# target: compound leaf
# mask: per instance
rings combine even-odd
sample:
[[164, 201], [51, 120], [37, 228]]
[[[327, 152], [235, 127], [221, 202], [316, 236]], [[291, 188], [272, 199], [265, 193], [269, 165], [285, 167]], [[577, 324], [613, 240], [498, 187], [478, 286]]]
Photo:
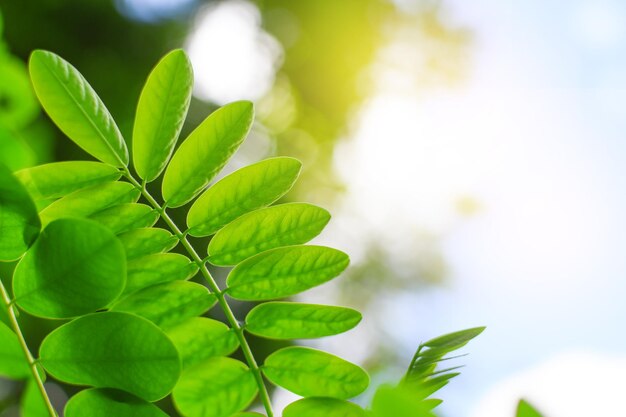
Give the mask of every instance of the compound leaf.
[[117, 167], [125, 167], [128, 163], [128, 150], [118, 127], [104, 104], [93, 89], [76, 68], [57, 55], [48, 51], [36, 50], [31, 55], [29, 62], [29, 70], [35, 92], [45, 110], [56, 125], [72, 140], [83, 149], [101, 161]]
[[239, 101], [224, 106], [212, 113], [195, 129], [176, 151], [165, 172], [162, 187], [163, 197], [168, 207], [179, 207], [190, 201], [202, 191], [224, 166], [230, 157], [244, 140], [252, 124], [253, 118], [253, 106], [251, 102], [245, 101]]
[[210, 262], [216, 265], [234, 265], [252, 256], [264, 251], [279, 247], [306, 243], [321, 232], [331, 218], [327, 210], [307, 203], [289, 203], [261, 209], [242, 216], [226, 226], [215, 235], [209, 244], [208, 251], [210, 258]]
[[218, 356], [227, 356], [234, 352], [239, 346], [238, 340], [233, 330], [223, 323], [215, 320], [203, 317], [194, 317], [183, 322], [174, 327], [167, 329], [167, 334], [175, 345], [180, 353], [184, 369], [192, 366], [208, 358]]
[[22, 256], [36, 239], [41, 229], [41, 223], [34, 203], [26, 190], [4, 165], [0, 164], [0, 261], [12, 261]]
[[71, 397], [65, 407], [64, 413], [65, 417], [113, 417], [167, 417], [167, 414], [154, 405], [144, 400], [126, 392], [113, 389], [103, 389], [93, 388], [84, 390]]
[[310, 397], [328, 397], [342, 399], [346, 399], [357, 396], [365, 390], [369, 384], [369, 377], [365, 371], [358, 366], [331, 354], [310, 348], [294, 346], [281, 349], [267, 357], [263, 366], [263, 372], [271, 382], [301, 396]]
[[127, 259], [133, 259], [144, 256], [169, 251], [178, 243], [178, 238], [165, 229], [157, 228], [140, 228], [120, 234], [118, 237], [125, 249]]
[[159, 283], [180, 280], [185, 280], [191, 278], [197, 273], [198, 269], [197, 265], [181, 254], [171, 253], [160, 253], [144, 256], [128, 261], [127, 282], [124, 294], [129, 294], [140, 289]]
[[198, 365], [185, 370], [173, 392], [173, 398], [176, 408], [184, 415], [198, 417], [229, 417], [247, 407], [257, 395], [257, 385], [254, 377], [246, 365], [234, 359], [221, 357], [215, 357], [207, 360]]
[[279, 298], [293, 295], [328, 281], [340, 274], [349, 265], [349, 259], [346, 254], [336, 249], [320, 246], [292, 246], [269, 250], [246, 260], [235, 267], [227, 277], [228, 294], [237, 299], [246, 300], [265, 300]]
[[29, 168], [23, 169], [15, 173], [16, 177], [22, 182], [33, 198], [37, 200], [62, 197], [70, 193], [84, 188], [117, 180], [121, 177], [121, 171], [109, 165], [92, 161], [64, 161], [45, 164]]
[[13, 287], [16, 302], [23, 309], [32, 315], [51, 318], [67, 318], [82, 315], [104, 307], [118, 297], [124, 288], [126, 277], [126, 261], [122, 245], [108, 229], [92, 221], [83, 219], [60, 219], [51, 223], [45, 228], [40, 237], [17, 265], [14, 276]]
[[147, 205], [136, 203], [126, 203], [107, 208], [88, 217], [109, 228], [113, 233], [117, 234], [140, 228], [146, 228], [155, 224], [159, 217], [159, 213]]
[[111, 307], [111, 311], [120, 311], [132, 313], [146, 318], [162, 328], [169, 327], [185, 320], [202, 314], [209, 310], [216, 302], [216, 297], [205, 287], [196, 283], [184, 281], [172, 281], [148, 287], [136, 292], [116, 303]]
[[268, 302], [254, 307], [248, 314], [246, 318], [246, 330], [258, 336], [277, 339], [315, 338], [343, 333], [355, 327], [361, 321], [362, 315], [357, 311], [349, 308], [332, 306], [286, 302]]
[[300, 172], [302, 164], [296, 159], [288, 157], [277, 157], [264, 160], [231, 173], [214, 184], [199, 197], [190, 208], [187, 218], [187, 223], [190, 235], [199, 237], [211, 235], [227, 224], [246, 213], [269, 205], [285, 194], [294, 184]]
[[298, 400], [288, 405], [283, 411], [282, 417], [365, 417], [365, 411], [357, 405], [340, 399], [320, 397], [312, 397]]
[[165, 167], [172, 153], [185, 119], [190, 102], [193, 80], [192, 68], [188, 58], [183, 50], [178, 49], [169, 53], [159, 61], [150, 74], [142, 91], [139, 99], [133, 133], [133, 159], [136, 170], [139, 176], [148, 182], [152, 181], [158, 177]]
[[148, 401], [155, 401], [165, 397], [172, 389], [180, 376], [180, 359], [174, 345], [158, 327], [146, 319], [131, 314], [119, 312], [105, 312], [84, 316], [63, 325], [50, 333], [43, 341], [40, 348], [40, 361], [48, 373], [59, 380], [71, 384], [88, 385], [100, 388], [117, 388], [128, 392]]
[[1, 376], [13, 379], [20, 379], [27, 378], [31, 373], [16, 334], [8, 327], [4, 323], [0, 321], [0, 376]]

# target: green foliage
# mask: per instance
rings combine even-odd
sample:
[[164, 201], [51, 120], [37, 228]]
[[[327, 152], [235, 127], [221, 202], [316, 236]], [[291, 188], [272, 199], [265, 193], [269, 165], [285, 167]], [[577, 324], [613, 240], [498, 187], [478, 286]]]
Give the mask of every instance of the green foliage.
[[292, 403], [285, 408], [283, 412], [283, 417], [365, 417], [365, 411], [357, 405], [346, 401], [333, 398], [313, 397], [299, 400]]
[[0, 376], [1, 376], [13, 379], [20, 379], [28, 377], [30, 375], [30, 371], [27, 362], [26, 362], [17, 337], [4, 323], [0, 322]]
[[123, 391], [108, 389], [88, 389], [80, 392], [71, 398], [66, 405], [65, 410], [65, 417], [83, 417], [88, 415], [92, 417], [167, 417], [167, 415], [157, 407], [141, 399]]
[[543, 417], [542, 416], [531, 404], [526, 401], [522, 399], [518, 402], [517, 412], [516, 416], [519, 417]]

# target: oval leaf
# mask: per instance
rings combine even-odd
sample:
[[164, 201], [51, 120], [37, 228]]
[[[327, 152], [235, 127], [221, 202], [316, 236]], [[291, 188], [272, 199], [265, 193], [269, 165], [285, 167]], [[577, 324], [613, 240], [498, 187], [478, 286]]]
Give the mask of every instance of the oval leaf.
[[194, 317], [183, 322], [174, 327], [167, 329], [167, 334], [175, 345], [180, 353], [184, 369], [203, 361], [208, 358], [216, 356], [226, 356], [231, 354], [238, 348], [239, 344], [238, 340], [233, 330], [223, 323], [215, 320], [203, 317]]
[[104, 307], [117, 298], [124, 288], [126, 277], [126, 261], [122, 245], [108, 229], [90, 220], [78, 219], [60, 219], [51, 223], [46, 227], [37, 241], [17, 265], [14, 276], [13, 287], [16, 302], [23, 309], [32, 315], [51, 318], [66, 318], [82, 315]]
[[42, 199], [57, 198], [62, 197], [70, 193], [84, 188], [117, 180], [121, 177], [121, 171], [109, 165], [97, 162], [89, 161], [68, 161], [64, 162], [57, 162], [45, 164], [21, 170], [15, 173], [16, 177], [22, 182], [34, 199]]
[[231, 358], [217, 357], [208, 360], [183, 372], [180, 379], [173, 392], [173, 398], [176, 408], [184, 415], [198, 417], [228, 417], [244, 409], [250, 404], [257, 394], [257, 387], [254, 377], [249, 369], [242, 363]]
[[346, 401], [333, 398], [315, 397], [310, 398], [306, 398], [293, 402], [286, 407], [283, 412], [282, 417], [365, 417], [365, 411], [357, 405]]
[[74, 192], [54, 202], [41, 211], [40, 215], [43, 224], [45, 225], [56, 219], [71, 217], [76, 217], [85, 218], [97, 212], [119, 204], [129, 203], [137, 201], [140, 195], [140, 191], [135, 188], [132, 184], [125, 182], [112, 182], [94, 186]]
[[273, 383], [301, 396], [310, 397], [329, 397], [341, 399], [346, 399], [357, 396], [365, 390], [369, 384], [369, 377], [365, 371], [356, 365], [328, 353], [306, 347], [289, 347], [278, 350], [266, 358], [263, 371], [267, 378]]
[[203, 121], [189, 136], [181, 145], [174, 155], [166, 170], [163, 181], [162, 190], [163, 197], [168, 207], [179, 207], [190, 201], [204, 189], [223, 167], [245, 138], [252, 124], [253, 118], [253, 106], [251, 102], [245, 101], [239, 101], [224, 106], [214, 112]]
[[180, 280], [186, 280], [192, 277], [197, 273], [198, 269], [197, 265], [181, 254], [171, 253], [159, 253], [134, 259], [128, 262], [127, 281], [126, 288], [123, 290], [125, 295], [146, 287], [159, 283]]
[[147, 205], [135, 203], [126, 203], [107, 208], [88, 217], [109, 228], [113, 233], [117, 234], [125, 232], [133, 229], [150, 227], [155, 224], [159, 217], [159, 213]]
[[157, 178], [165, 167], [172, 153], [185, 119], [190, 102], [193, 80], [192, 68], [188, 58], [183, 50], [177, 49], [164, 56], [151, 72], [141, 93], [138, 104], [133, 133], [133, 159], [136, 170], [139, 176], [148, 182], [152, 181]]
[[264, 160], [252, 165], [239, 169], [217, 182], [202, 194], [190, 208], [187, 218], [187, 223], [190, 235], [198, 237], [211, 235], [227, 224], [246, 213], [266, 206], [274, 202], [290, 190], [299, 175], [302, 165], [297, 159], [286, 157], [278, 157]]
[[343, 333], [355, 327], [361, 321], [362, 315], [357, 311], [349, 308], [323, 305], [283, 302], [269, 302], [257, 306], [250, 311], [246, 318], [246, 330], [258, 336], [277, 339], [315, 338]]
[[296, 294], [331, 280], [342, 272], [349, 265], [349, 259], [346, 254], [336, 249], [320, 246], [293, 246], [270, 250], [250, 258], [236, 266], [229, 275], [227, 281], [228, 286], [227, 293], [234, 298], [244, 300], [266, 300], [284, 297]]
[[26, 190], [4, 165], [0, 164], [0, 261], [12, 261], [17, 259], [25, 253], [38, 236], [41, 227], [41, 223], [34, 203]]
[[104, 104], [93, 89], [76, 68], [57, 55], [47, 51], [37, 50], [31, 54], [29, 62], [29, 70], [35, 92], [45, 110], [56, 125], [72, 140], [83, 149], [101, 161], [117, 167], [122, 167], [128, 165], [128, 151], [123, 138], [115, 122]]
[[65, 407], [64, 413], [65, 417], [113, 417], [167, 417], [167, 414], [154, 405], [133, 395], [122, 391], [111, 389], [88, 389], [82, 391], [70, 398]]
[[216, 302], [216, 297], [205, 287], [199, 284], [185, 281], [174, 281], [152, 286], [136, 292], [113, 305], [110, 311], [122, 311], [136, 314], [153, 322], [161, 328], [169, 327], [185, 320], [202, 314], [209, 310]]
[[212, 239], [208, 247], [210, 262], [216, 265], [234, 265], [254, 255], [267, 250], [283, 246], [302, 244], [307, 242], [319, 234], [330, 220], [330, 215], [327, 210], [307, 203], [289, 203], [258, 210], [240, 217], [220, 230]]
[[127, 259], [134, 259], [142, 256], [170, 251], [178, 242], [177, 237], [172, 235], [169, 231], [159, 228], [140, 228], [120, 234], [118, 237], [125, 249]]
[[34, 379], [30, 378], [27, 382], [20, 401], [20, 411], [22, 416], [35, 417], [50, 417], [50, 412], [42, 397], [41, 393], [37, 384]]
[[118, 312], [107, 312], [88, 315], [72, 321], [56, 329], [45, 338], [40, 347], [40, 361], [48, 373], [59, 380], [71, 384], [88, 385], [100, 388], [117, 388], [128, 392], [148, 401], [156, 401], [166, 396], [175, 385], [180, 373], [180, 360], [174, 345], [158, 327], [146, 319], [130, 314]]
[[26, 378], [31, 374], [29, 366], [19, 342], [16, 334], [8, 327], [4, 323], [0, 321], [0, 376], [6, 377], [12, 379], [21, 379]]

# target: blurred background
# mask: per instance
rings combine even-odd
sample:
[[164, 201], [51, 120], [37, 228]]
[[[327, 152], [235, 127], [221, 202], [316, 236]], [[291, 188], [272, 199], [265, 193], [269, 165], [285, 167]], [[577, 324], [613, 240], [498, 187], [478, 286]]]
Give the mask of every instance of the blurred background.
[[[98, 92], [129, 139], [138, 95], [149, 70], [166, 51], [182, 46], [190, 55], [195, 71], [195, 96], [183, 137], [217, 106], [241, 98], [254, 100], [258, 109], [254, 131], [225, 172], [271, 155], [292, 155], [304, 161], [304, 174], [289, 199], [310, 201], [328, 208], [335, 216], [318, 241], [349, 252], [353, 264], [342, 279], [303, 294], [301, 300], [357, 307], [365, 313], [362, 325], [345, 335], [315, 341], [315, 345], [366, 366], [373, 374], [374, 385], [399, 379], [419, 342], [461, 328], [487, 325], [487, 331], [465, 349], [470, 355], [458, 360], [468, 366], [443, 392], [442, 417], [512, 417], [517, 399], [525, 396], [549, 417], [619, 415], [626, 362], [626, 338], [621, 331], [626, 318], [626, 222], [621, 218], [626, 208], [626, 3], [619, 0], [473, 0], [326, 0], [304, 1], [270, 0], [0, 0], [0, 159], [15, 170], [45, 161], [85, 158], [85, 154], [62, 137], [41, 112], [31, 92], [24, 62], [34, 48], [50, 49], [76, 65]], [[14, 393], [22, 387], [0, 383], [0, 416], [15, 416]], [[29, 343], [36, 345], [49, 327], [22, 314], [34, 330]], [[279, 409], [295, 398], [279, 389], [273, 395]], [[267, 352], [275, 347], [256, 340], [257, 348]]]

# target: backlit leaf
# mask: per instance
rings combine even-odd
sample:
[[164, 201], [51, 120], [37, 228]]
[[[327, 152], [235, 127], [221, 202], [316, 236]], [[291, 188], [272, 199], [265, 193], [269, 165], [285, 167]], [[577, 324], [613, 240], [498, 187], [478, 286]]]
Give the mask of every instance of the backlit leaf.
[[224, 106], [214, 112], [203, 121], [189, 136], [176, 151], [165, 172], [162, 187], [163, 197], [168, 207], [179, 207], [190, 201], [202, 191], [224, 166], [230, 157], [244, 140], [252, 124], [253, 118], [253, 106], [251, 102], [245, 101], [239, 101]]
[[208, 236], [214, 233], [227, 224], [246, 213], [269, 205], [286, 193], [294, 184], [300, 172], [302, 164], [297, 159], [286, 157], [278, 157], [264, 160], [236, 171], [218, 181], [202, 194], [190, 208], [187, 218], [187, 224], [189, 228], [189, 234], [193, 236]]
[[0, 261], [11, 261], [17, 259], [24, 254], [37, 237], [39, 233], [41, 226], [40, 220], [35, 206], [28, 193], [21, 183], [18, 181], [4, 165], [0, 164]]
[[126, 203], [107, 208], [91, 215], [89, 218], [109, 228], [113, 233], [117, 234], [125, 232], [133, 229], [150, 227], [155, 224], [159, 217], [159, 213], [147, 205], [135, 203]]
[[267, 250], [283, 246], [294, 245], [306, 243], [321, 232], [330, 219], [330, 214], [325, 209], [306, 203], [289, 203], [258, 210], [240, 217], [219, 231], [210, 242], [208, 249], [210, 257], [210, 262], [216, 265], [234, 265], [254, 255]]
[[136, 170], [139, 176], [149, 182], [157, 178], [165, 167], [172, 153], [185, 119], [190, 102], [193, 79], [192, 69], [188, 58], [183, 50], [177, 49], [164, 56], [150, 73], [139, 99], [133, 133], [133, 159]]
[[191, 278], [197, 273], [198, 269], [197, 265], [184, 256], [176, 253], [158, 253], [133, 259], [128, 262], [127, 279], [127, 283], [123, 294], [129, 294], [140, 289], [159, 283], [180, 280], [185, 280]]
[[235, 413], [244, 409], [250, 404], [257, 394], [257, 386], [253, 375], [246, 365], [234, 359], [221, 357], [216, 357], [207, 360], [198, 365], [184, 371], [173, 392], [173, 399], [176, 407], [184, 416], [203, 417], [230, 417]]
[[85, 389], [71, 397], [65, 407], [64, 417], [167, 417], [167, 414], [154, 405], [148, 402], [126, 392], [113, 389], [96, 389]]
[[120, 234], [118, 237], [125, 249], [127, 259], [134, 259], [145, 255], [149, 255], [168, 251], [175, 247], [178, 242], [177, 237], [172, 235], [169, 231], [159, 228], [140, 228]]
[[31, 54], [29, 62], [30, 76], [37, 96], [43, 107], [50, 117], [61, 130], [80, 147], [101, 161], [117, 167], [122, 167], [128, 165], [128, 151], [122, 135], [109, 112], [99, 97], [77, 69], [57, 55], [47, 51], [37, 50]]
[[309, 348], [295, 346], [281, 349], [267, 357], [263, 366], [263, 372], [271, 382], [301, 396], [310, 397], [329, 397], [341, 399], [346, 399], [357, 396], [365, 390], [369, 384], [369, 377], [365, 371], [356, 365], [328, 353]]
[[14, 276], [13, 287], [16, 303], [23, 309], [32, 315], [51, 318], [68, 318], [88, 313], [104, 307], [119, 296], [124, 287], [126, 278], [126, 261], [122, 245], [108, 229], [90, 220], [78, 219], [60, 219], [51, 223], [45, 228], [40, 237], [17, 265]]
[[357, 405], [346, 401], [333, 398], [317, 397], [311, 397], [298, 400], [288, 405], [283, 411], [282, 417], [365, 417], [365, 411]]
[[246, 318], [246, 331], [259, 336], [278, 339], [314, 338], [338, 334], [354, 328], [361, 321], [361, 314], [357, 311], [349, 308], [311, 304], [284, 302], [268, 302], [257, 306], [250, 311]]
[[84, 316], [63, 325], [50, 333], [43, 341], [40, 348], [40, 361], [48, 373], [59, 380], [71, 384], [88, 385], [100, 388], [117, 388], [128, 392], [148, 401], [156, 401], [166, 396], [175, 385], [180, 373], [180, 360], [174, 345], [158, 327], [146, 319], [131, 314], [118, 312], [105, 312]]
[[542, 416], [531, 404], [524, 400], [520, 400], [518, 404], [516, 417], [521, 417], [543, 417]]
[[16, 334], [8, 327], [4, 323], [0, 321], [0, 376], [1, 376], [13, 379], [22, 379], [28, 377], [31, 373], [23, 351], [21, 347]]
[[484, 331], [486, 327], [478, 327], [455, 332], [434, 338], [422, 344], [432, 349], [449, 352], [461, 348]]
[[267, 251], [246, 260], [235, 267], [229, 275], [227, 281], [228, 287], [227, 291], [232, 297], [243, 300], [265, 300], [279, 298], [293, 295], [328, 281], [340, 274], [349, 265], [349, 259], [346, 254], [338, 250], [321, 246], [292, 246]]
[[211, 319], [203, 317], [193, 317], [171, 328], [167, 329], [167, 334], [175, 345], [180, 353], [184, 369], [192, 366], [208, 358], [216, 356], [227, 356], [234, 352], [239, 346], [238, 340], [233, 330], [221, 322]]
[[116, 168], [106, 164], [90, 161], [67, 161], [65, 162], [57, 162], [45, 164], [29, 168], [23, 169], [15, 173], [16, 177], [23, 183], [33, 198], [38, 199], [58, 198], [78, 190], [88, 187], [116, 180], [121, 177], [121, 172]]
[[371, 417], [437, 417], [431, 411], [431, 406], [417, 397], [413, 391], [404, 386], [395, 387], [387, 385], [383, 385], [378, 388], [372, 401]]
[[184, 281], [175, 281], [154, 285], [136, 292], [116, 303], [111, 307], [111, 311], [120, 311], [133, 313], [148, 319], [162, 328], [170, 327], [185, 320], [202, 314], [209, 310], [216, 302], [216, 297], [205, 287], [196, 283]]

